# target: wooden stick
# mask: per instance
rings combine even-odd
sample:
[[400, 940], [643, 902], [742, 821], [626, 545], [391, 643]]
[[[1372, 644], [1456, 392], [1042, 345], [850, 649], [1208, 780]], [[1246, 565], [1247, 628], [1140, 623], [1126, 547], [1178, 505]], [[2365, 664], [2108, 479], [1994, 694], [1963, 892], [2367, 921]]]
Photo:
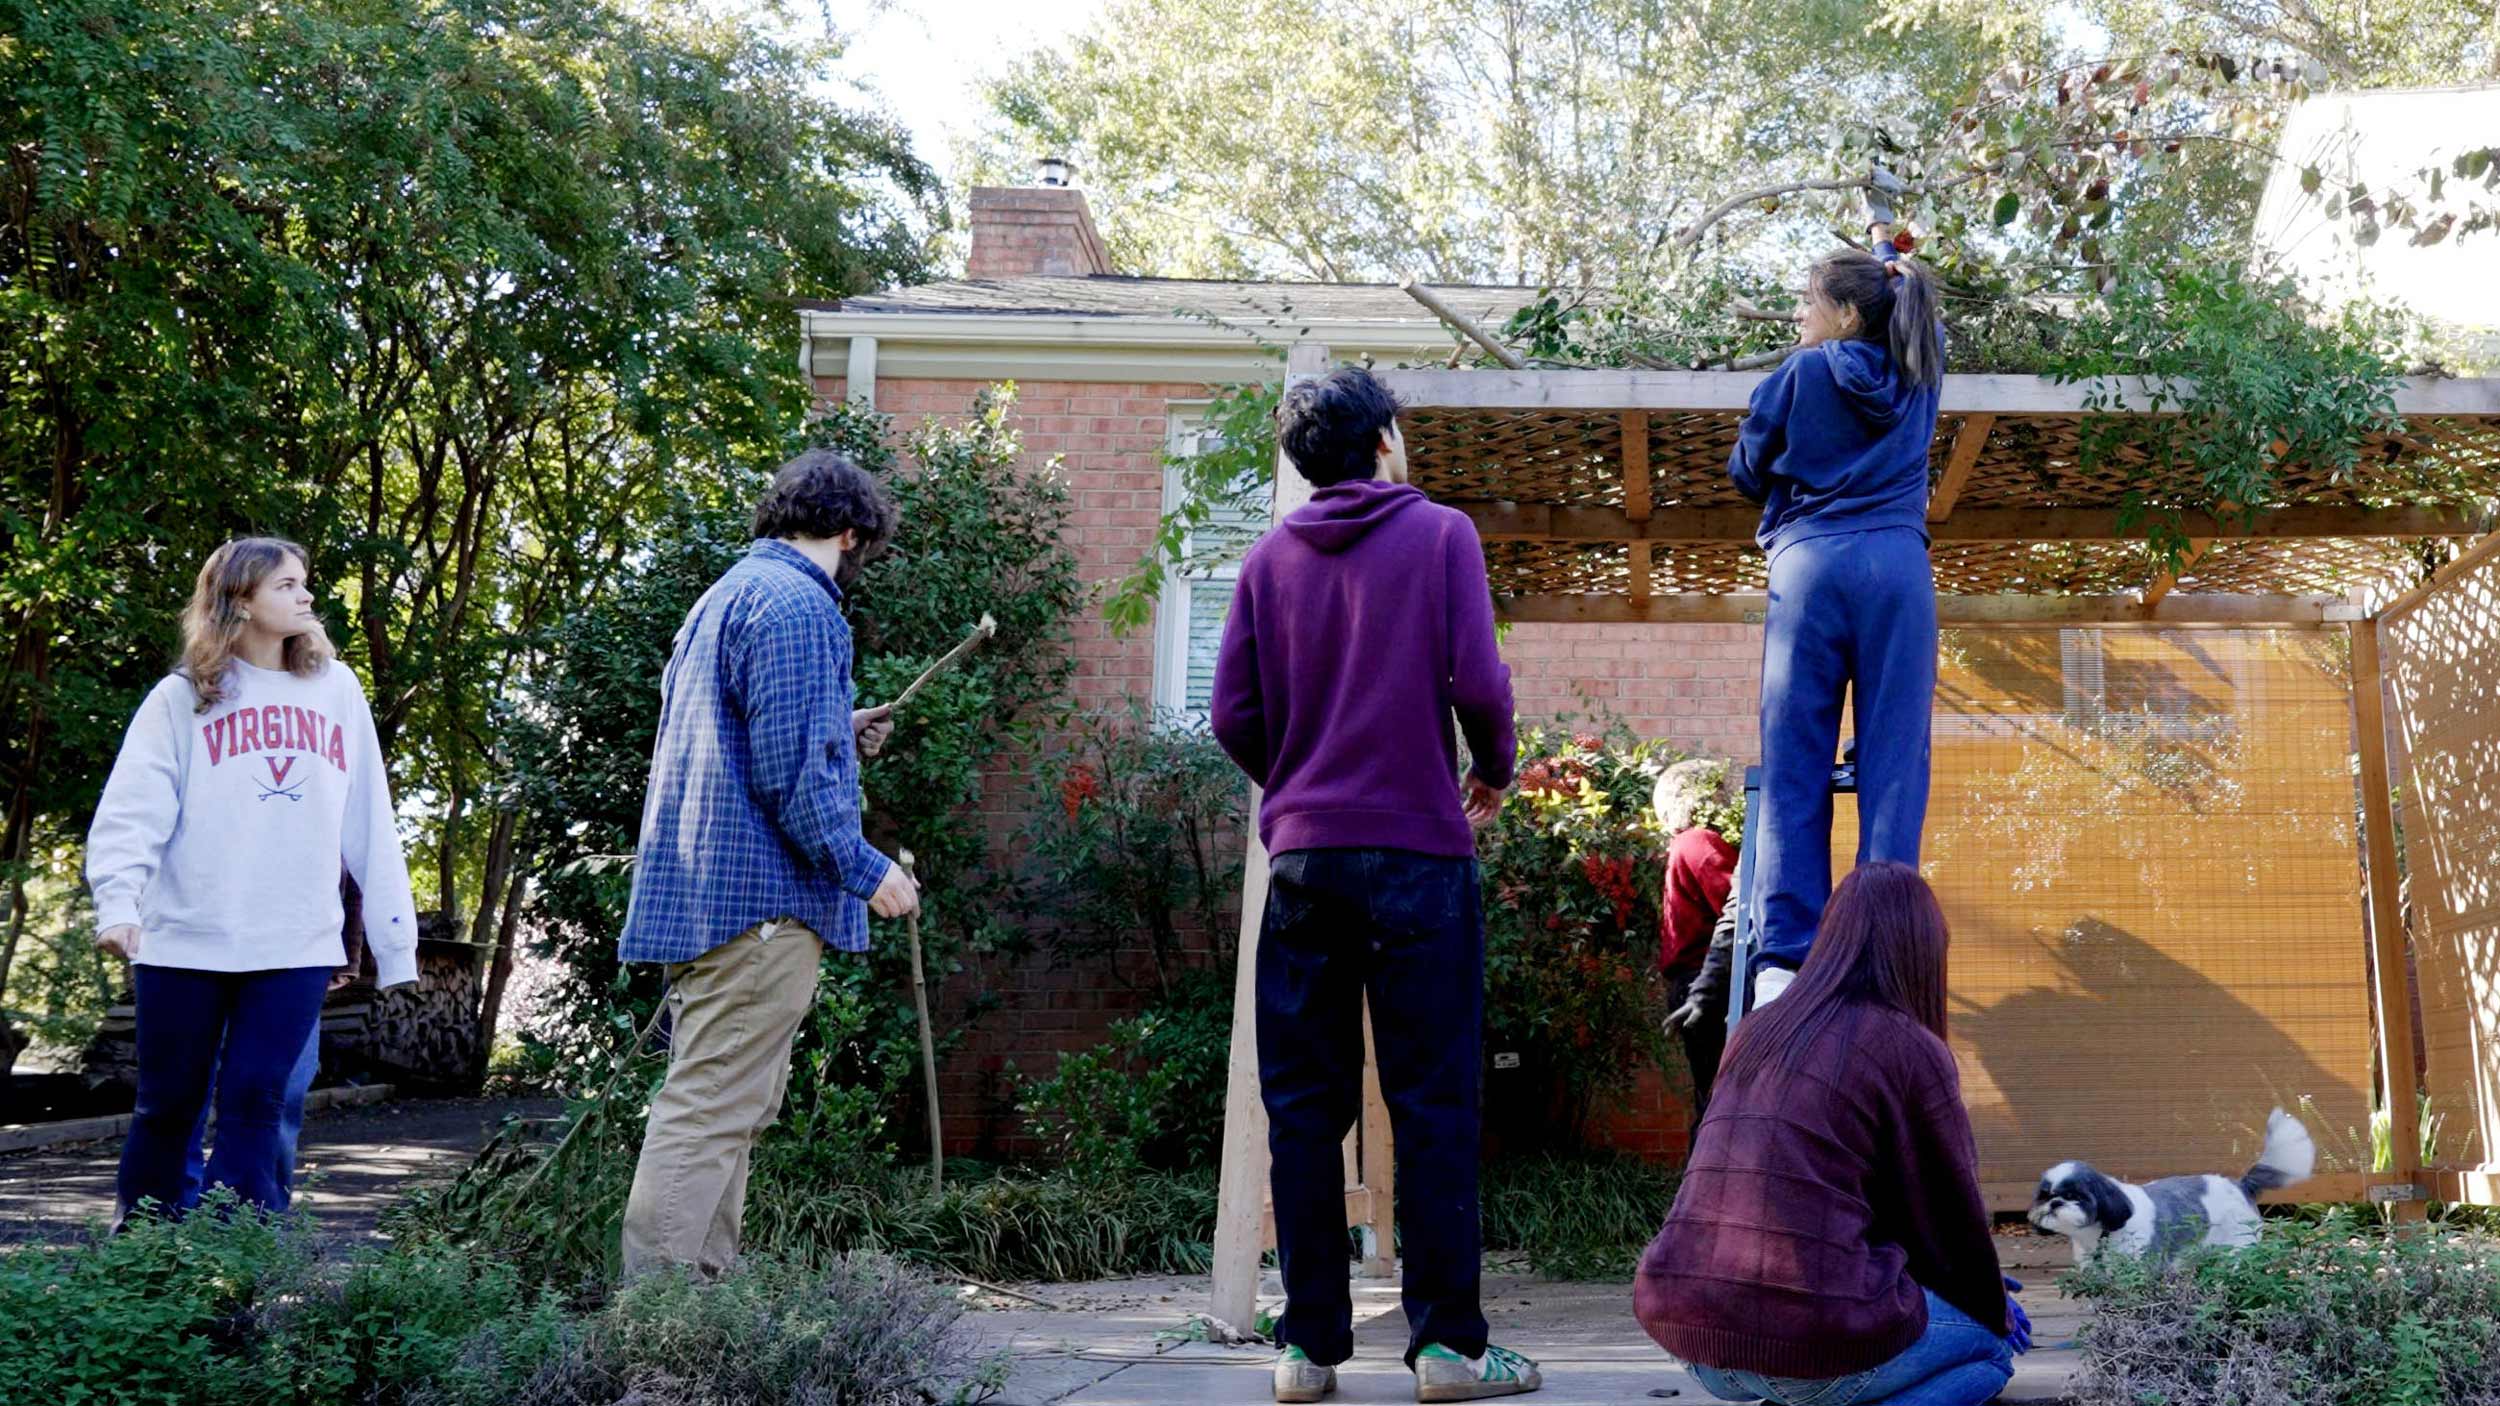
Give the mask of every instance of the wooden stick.
[[997, 626], [994, 617], [985, 612], [974, 629], [964, 640], [927, 668], [888, 706], [889, 712], [899, 712], [936, 674], [952, 665], [983, 642], [994, 636]]
[[1400, 278], [1399, 287], [1452, 329], [1472, 339], [1503, 365], [1512, 370], [1525, 370], [1527, 364], [1524, 359], [1495, 339], [1471, 319], [1451, 308], [1432, 290], [1409, 276]]
[[[928, 1108], [933, 1196], [943, 1193], [943, 1149], [937, 1073], [917, 909], [906, 916], [911, 964], [913, 994], [917, 1017]], [[906, 874], [918, 883], [911, 851], [906, 849], [899, 852], [899, 861]]]

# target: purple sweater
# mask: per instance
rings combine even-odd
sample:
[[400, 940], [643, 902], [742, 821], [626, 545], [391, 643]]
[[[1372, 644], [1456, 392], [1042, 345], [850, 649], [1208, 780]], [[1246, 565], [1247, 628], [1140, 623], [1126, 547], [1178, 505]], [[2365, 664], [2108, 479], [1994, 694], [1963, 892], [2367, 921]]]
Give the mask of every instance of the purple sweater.
[[1314, 848], [1392, 848], [1448, 857], [1474, 853], [1456, 776], [1453, 711], [1469, 745], [1475, 775], [1492, 787], [1508, 787], [1516, 758], [1509, 670], [1498, 654], [1481, 545], [1470, 520], [1409, 486], [1366, 480], [1325, 486], [1252, 548], [1242, 566], [1212, 683], [1211, 724], [1218, 742], [1264, 792], [1259, 818], [1261, 838], [1271, 853]]
[[1780, 1376], [1830, 1379], [1878, 1366], [1904, 1350], [1926, 1330], [1925, 1288], [2001, 1336], [2008, 1331], [2006, 1301], [1953, 1054], [1933, 1033], [1898, 1011], [1869, 1005], [1814, 1035], [1789, 1069], [1776, 1062], [1743, 1084], [1718, 1084], [1667, 1220], [1636, 1271], [1635, 1316], [1658, 1343], [1689, 1363]]

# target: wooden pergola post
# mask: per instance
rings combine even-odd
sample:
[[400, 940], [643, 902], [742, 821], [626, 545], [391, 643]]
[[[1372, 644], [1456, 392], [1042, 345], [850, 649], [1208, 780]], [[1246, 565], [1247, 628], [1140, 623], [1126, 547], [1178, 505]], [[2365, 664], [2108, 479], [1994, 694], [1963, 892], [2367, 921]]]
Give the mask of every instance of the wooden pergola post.
[[[1247, 1333], [1254, 1321], [1261, 1262], [1267, 1239], [1268, 1124], [1260, 1094], [1255, 1021], [1256, 966], [1260, 929], [1269, 883], [1269, 858], [1258, 836], [1255, 820], [1261, 797], [1253, 788], [1243, 881], [1236, 978], [1212, 1271], [1212, 1316]], [[1346, 1144], [1346, 1200], [1355, 1221], [1370, 1228], [1372, 1252], [1363, 1268], [1375, 1278], [1393, 1273], [1395, 1260], [1391, 1172], [1393, 1159], [1366, 1014], [1364, 1037], [1363, 1113]], [[1280, 454], [1273, 479], [1272, 524], [1310, 500], [1312, 487]], [[1317, 378], [1329, 370], [1326, 346], [1298, 341], [1288, 351], [1286, 385]]]
[[[2402, 924], [2384, 706], [2385, 685], [2377, 620], [2350, 626], [2353, 695], [2366, 859], [2367, 893], [2375, 979], [2373, 995], [2382, 1096], [2389, 1121], [2392, 1181], [2407, 1186], [2418, 1184], [2422, 1171], [2412, 1008], [2407, 978], [2407, 943]], [[2410, 1196], [2395, 1203], [2397, 1219], [2416, 1222], [2427, 1215], [2426, 1200]]]

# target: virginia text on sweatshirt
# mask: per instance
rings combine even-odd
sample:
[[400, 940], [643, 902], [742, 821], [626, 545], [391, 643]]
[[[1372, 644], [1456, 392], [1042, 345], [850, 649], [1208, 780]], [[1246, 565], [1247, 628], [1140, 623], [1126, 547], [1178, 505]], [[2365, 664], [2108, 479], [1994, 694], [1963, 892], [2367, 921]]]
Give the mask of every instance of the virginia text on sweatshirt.
[[415, 981], [416, 915], [376, 731], [359, 680], [342, 662], [309, 679], [236, 661], [226, 699], [202, 714], [189, 678], [170, 674], [153, 689], [132, 719], [88, 835], [87, 873], [100, 928], [137, 924], [142, 965], [228, 972], [343, 965], [343, 914], [338, 878], [342, 863], [361, 891], [363, 924], [381, 987]]

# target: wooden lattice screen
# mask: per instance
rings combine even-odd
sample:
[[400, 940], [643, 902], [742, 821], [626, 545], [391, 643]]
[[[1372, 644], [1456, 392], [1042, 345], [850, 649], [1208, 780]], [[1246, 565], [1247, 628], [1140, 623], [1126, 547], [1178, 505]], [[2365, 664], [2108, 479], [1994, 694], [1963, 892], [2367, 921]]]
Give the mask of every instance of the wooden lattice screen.
[[2380, 621], [2401, 800], [2401, 833], [2419, 989], [2427, 1091], [2436, 1125], [2435, 1163], [2457, 1169], [2489, 1164], [2500, 1141], [2500, 946], [2500, 556], [2488, 555], [2390, 608]]
[[[2042, 1170], [2077, 1157], [2129, 1178], [2246, 1168], [2270, 1107], [2303, 1103], [2336, 1185], [2353, 1180], [2368, 1126], [2372, 1039], [2352, 773], [2352, 717], [2345, 636], [2341, 630], [2162, 631], [2099, 628], [1947, 631], [1941, 657], [1925, 867], [1952, 921], [1952, 1032], [1992, 1202], [2008, 1210], [2023, 1205]], [[1855, 823], [1845, 806], [1836, 833], [1837, 874], [1853, 858]]]

